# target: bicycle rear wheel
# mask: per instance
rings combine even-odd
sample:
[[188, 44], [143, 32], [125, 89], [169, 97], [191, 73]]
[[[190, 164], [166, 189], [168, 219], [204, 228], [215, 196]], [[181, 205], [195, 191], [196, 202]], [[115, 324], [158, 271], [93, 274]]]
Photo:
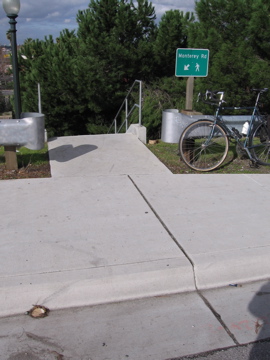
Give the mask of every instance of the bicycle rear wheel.
[[179, 149], [182, 160], [192, 169], [198, 171], [209, 171], [213, 170], [222, 164], [226, 157], [228, 152], [228, 146], [229, 142], [225, 132], [222, 127], [209, 120], [200, 120], [188, 126], [183, 132], [179, 141]]
[[260, 123], [257, 127], [255, 127], [250, 136], [250, 144], [249, 142], [250, 150], [251, 154], [256, 161], [258, 163], [262, 165], [270, 165], [270, 139], [268, 127], [267, 122], [262, 122], [264, 123]]

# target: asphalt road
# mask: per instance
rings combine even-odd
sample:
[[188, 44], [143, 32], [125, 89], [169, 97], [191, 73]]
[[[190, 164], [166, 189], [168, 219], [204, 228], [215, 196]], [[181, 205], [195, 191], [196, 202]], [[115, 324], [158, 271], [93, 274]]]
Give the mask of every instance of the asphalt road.
[[198, 354], [175, 358], [169, 360], [189, 360], [193, 359], [200, 360], [270, 360], [270, 337], [268, 339], [261, 341], [244, 345], [237, 346], [224, 349], [217, 349], [219, 350]]

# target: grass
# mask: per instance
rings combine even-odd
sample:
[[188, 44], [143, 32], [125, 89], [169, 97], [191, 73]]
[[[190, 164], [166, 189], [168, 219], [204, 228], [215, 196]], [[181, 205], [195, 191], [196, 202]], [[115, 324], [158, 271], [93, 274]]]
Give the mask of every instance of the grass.
[[[19, 167], [18, 171], [9, 171], [5, 170], [5, 166], [4, 147], [0, 147], [0, 179], [36, 178], [50, 177], [50, 169], [47, 143], [44, 148], [38, 151], [30, 150], [23, 147], [19, 149], [17, 153], [18, 167]], [[190, 169], [180, 159], [178, 152], [178, 144], [170, 144], [159, 141], [155, 144], [151, 145], [146, 145], [153, 153], [163, 163], [175, 174], [198, 174], [199, 172]], [[250, 163], [249, 159], [243, 159], [239, 157], [236, 151], [235, 145], [230, 143], [229, 151], [226, 159], [220, 168], [219, 168], [209, 173], [230, 174], [241, 174], [245, 173], [256, 174], [270, 174], [270, 166], [266, 166], [252, 167]]]
[[44, 148], [40, 150], [31, 150], [24, 147], [19, 148], [17, 151], [18, 171], [9, 171], [5, 169], [5, 154], [3, 145], [0, 148], [0, 179], [10, 179], [27, 178], [50, 177], [50, 169], [48, 153], [48, 148], [47, 143]]
[[184, 162], [180, 160], [180, 157], [178, 153], [178, 144], [170, 144], [159, 141], [155, 144], [151, 145], [150, 144], [146, 145], [161, 162], [170, 169], [172, 173], [177, 174], [189, 174], [208, 173], [215, 174], [213, 173], [226, 174], [241, 174], [245, 173], [252, 174], [270, 174], [270, 166], [265, 166], [253, 167], [249, 160], [249, 159], [238, 156], [236, 149], [235, 144], [230, 143], [229, 150], [228, 154], [223, 164], [219, 168], [214, 170], [210, 172], [201, 172], [195, 171], [186, 166]]
[[[22, 147], [17, 150], [17, 154], [18, 166], [19, 168], [28, 166], [30, 164], [39, 165], [43, 164], [48, 163], [49, 160], [48, 155], [48, 149], [47, 144], [43, 149], [39, 150], [31, 150], [24, 147]], [[1, 166], [5, 161], [4, 152], [4, 146], [0, 147], [0, 162]]]

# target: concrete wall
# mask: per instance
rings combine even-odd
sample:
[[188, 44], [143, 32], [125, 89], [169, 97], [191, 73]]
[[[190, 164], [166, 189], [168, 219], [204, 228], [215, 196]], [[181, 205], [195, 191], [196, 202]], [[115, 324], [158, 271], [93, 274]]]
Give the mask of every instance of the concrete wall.
[[146, 127], [142, 126], [141, 126], [138, 124], [131, 124], [126, 133], [132, 133], [134, 135], [145, 144], [146, 144]]

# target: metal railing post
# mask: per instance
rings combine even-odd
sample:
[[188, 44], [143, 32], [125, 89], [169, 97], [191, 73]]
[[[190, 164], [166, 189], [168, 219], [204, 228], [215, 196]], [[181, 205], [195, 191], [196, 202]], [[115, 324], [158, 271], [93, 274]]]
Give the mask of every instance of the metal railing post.
[[142, 81], [139, 81], [139, 126], [141, 126], [142, 114]]
[[[119, 109], [109, 129], [108, 134], [114, 124], [115, 129], [115, 133], [119, 133], [124, 125], [125, 125], [126, 129], [126, 133], [128, 129], [128, 120], [133, 111], [136, 107], [139, 108], [139, 112], [138, 119], [139, 126], [142, 126], [142, 81], [138, 80], [135, 80], [127, 95]], [[136, 103], [132, 106], [130, 111], [129, 112], [128, 105], [128, 100], [131, 93], [136, 83], [139, 83], [139, 103], [140, 104]], [[125, 107], [125, 118], [121, 125], [120, 126], [118, 130], [117, 128], [117, 119], [123, 109], [124, 105]]]
[[126, 131], [128, 130], [128, 100], [126, 97], [125, 102], [125, 113], [126, 113], [125, 117]]
[[38, 83], [38, 105], [39, 113], [42, 113], [41, 97], [40, 83]]

